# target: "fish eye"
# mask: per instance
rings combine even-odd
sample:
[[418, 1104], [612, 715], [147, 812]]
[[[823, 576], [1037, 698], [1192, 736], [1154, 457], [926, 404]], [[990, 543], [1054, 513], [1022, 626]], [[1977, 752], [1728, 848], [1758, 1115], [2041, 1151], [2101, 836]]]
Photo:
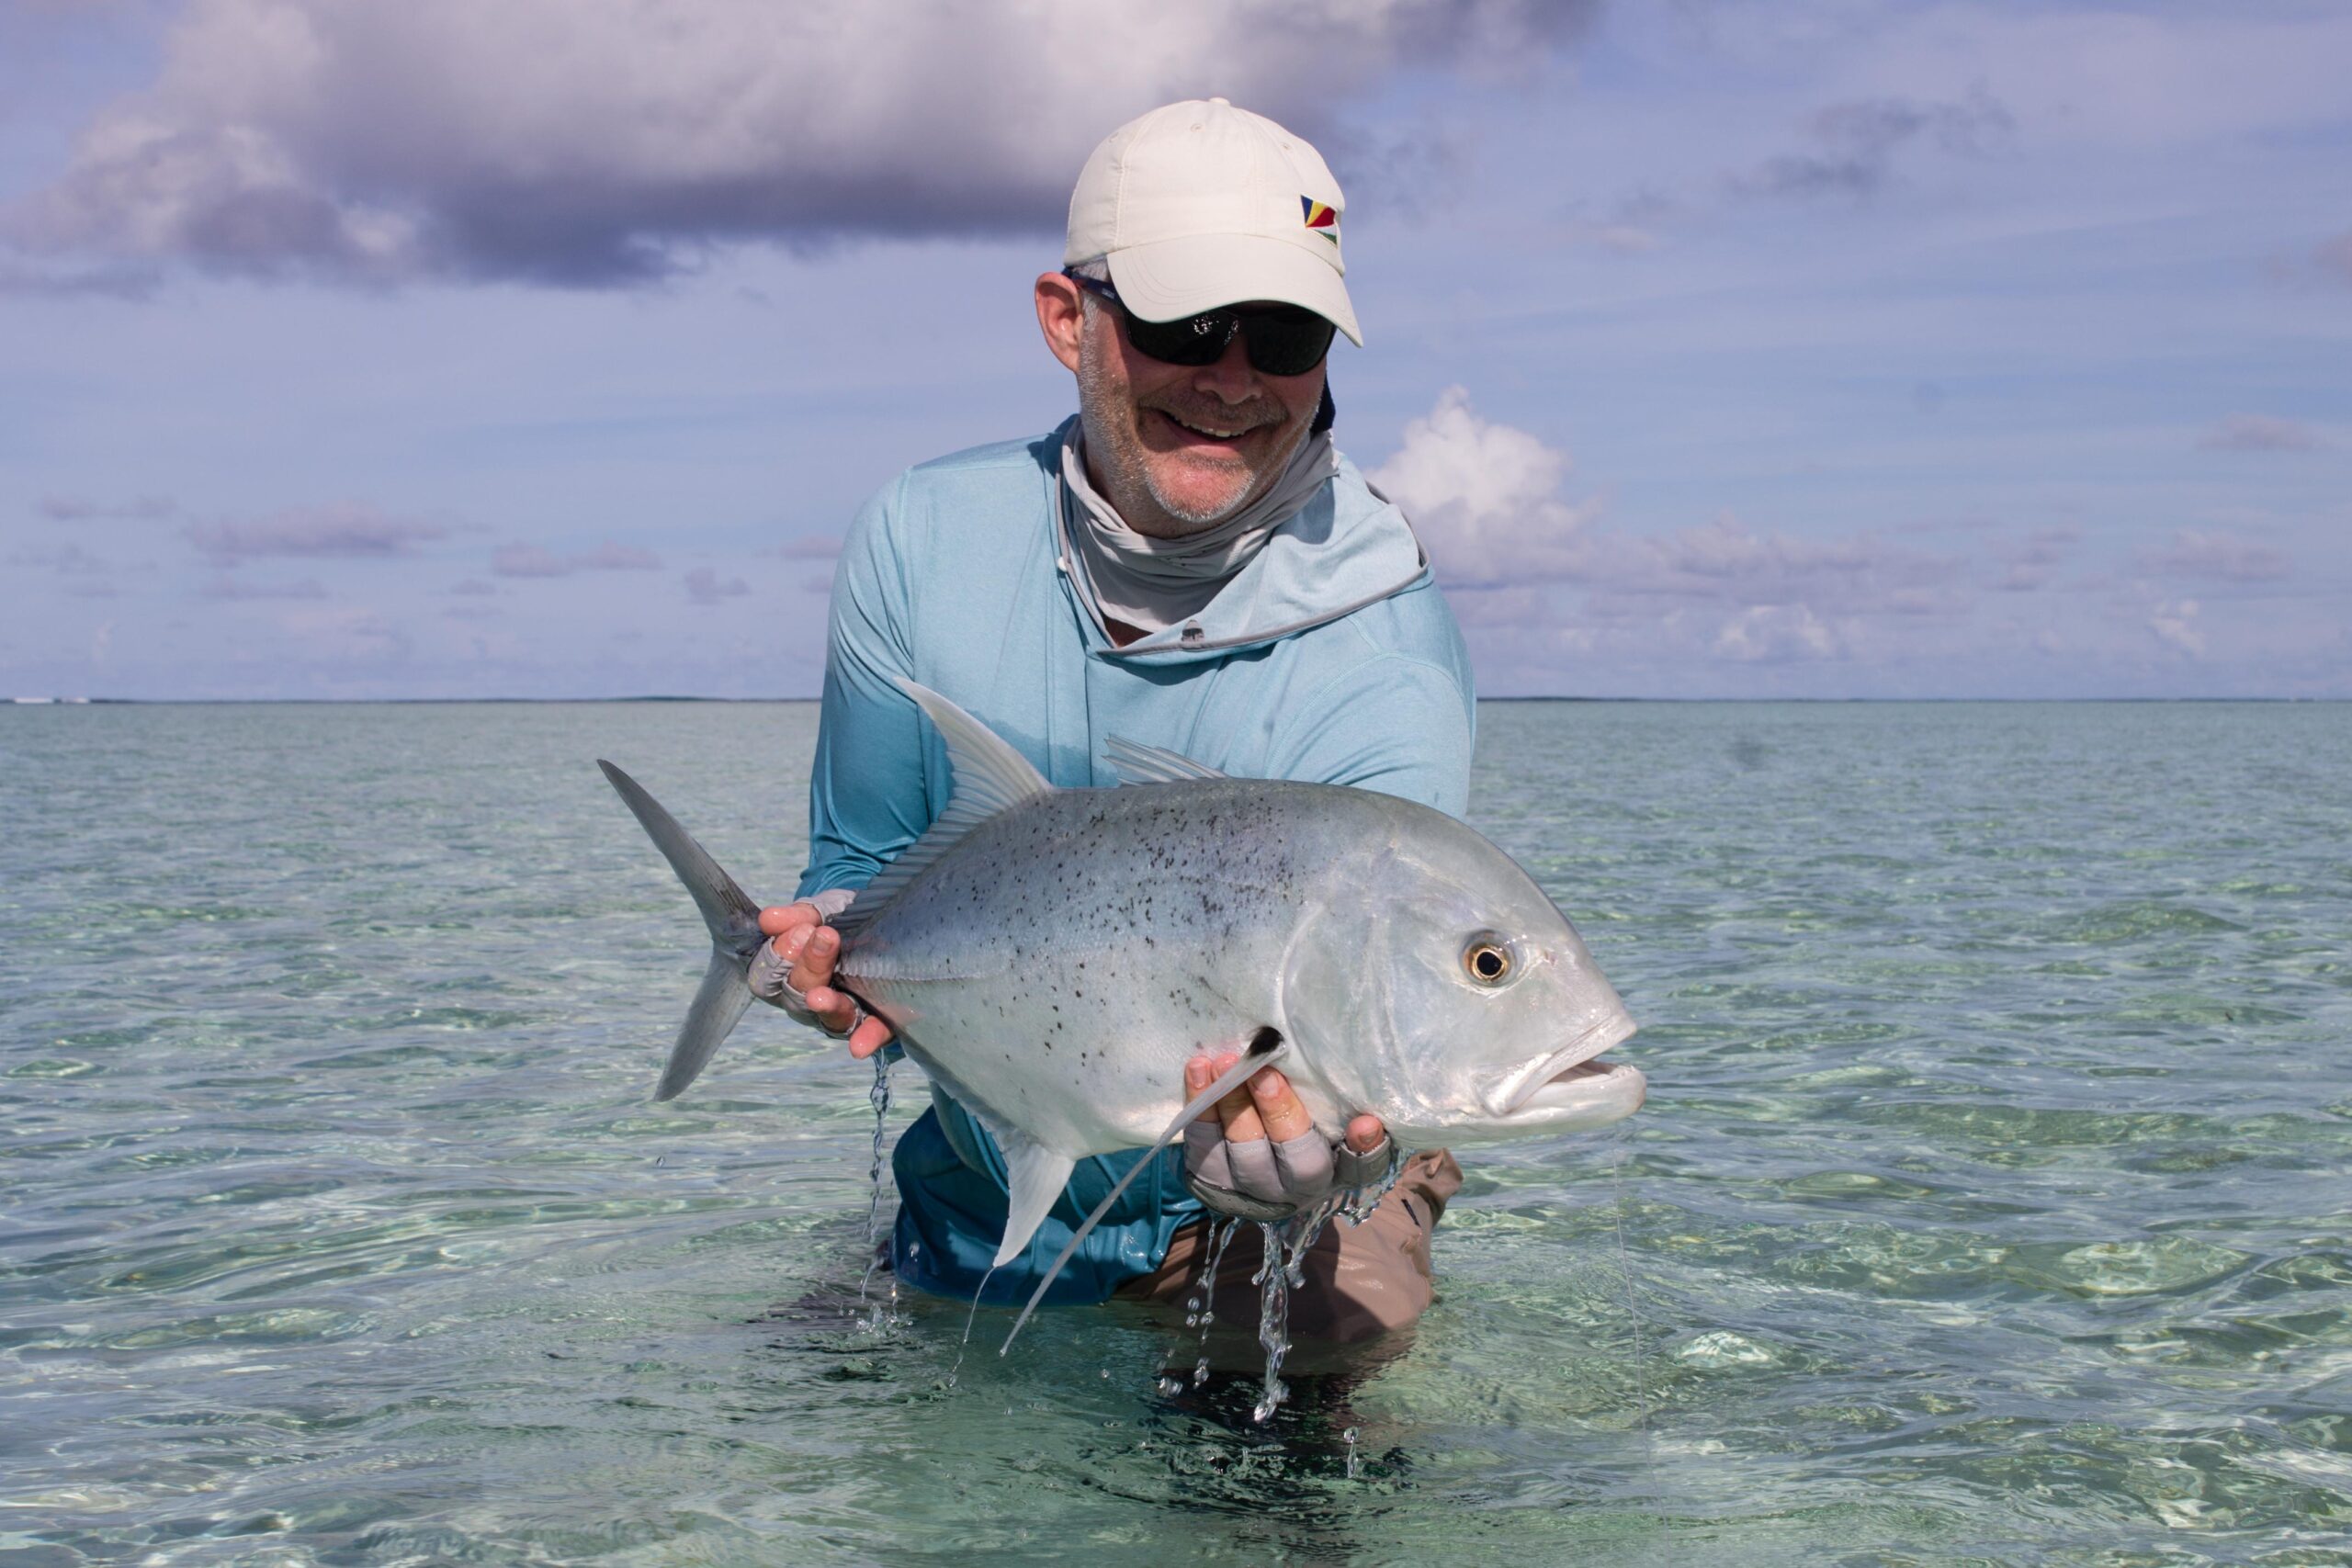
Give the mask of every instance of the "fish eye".
[[1461, 955], [1464, 971], [1475, 983], [1489, 987], [1499, 987], [1510, 979], [1515, 966], [1511, 950], [1503, 939], [1492, 932], [1481, 932], [1471, 938]]

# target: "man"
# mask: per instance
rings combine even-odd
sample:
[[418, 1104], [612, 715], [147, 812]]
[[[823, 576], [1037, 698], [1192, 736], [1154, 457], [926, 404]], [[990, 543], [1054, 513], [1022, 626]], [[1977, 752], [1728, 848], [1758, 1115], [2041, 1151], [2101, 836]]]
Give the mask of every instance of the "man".
[[[840, 939], [820, 921], [922, 834], [950, 797], [944, 752], [897, 682], [907, 677], [945, 694], [1013, 744], [1057, 786], [1113, 784], [1102, 746], [1113, 735], [1172, 749], [1231, 773], [1362, 785], [1462, 814], [1474, 720], [1466, 652], [1405, 520], [1332, 447], [1324, 359], [1336, 332], [1362, 342], [1342, 277], [1340, 190], [1316, 150], [1274, 123], [1214, 98], [1156, 109], [1110, 135], [1085, 164], [1071, 202], [1064, 268], [1035, 280], [1035, 308], [1048, 347], [1077, 378], [1080, 413], [1047, 436], [967, 452], [909, 470], [867, 505], [851, 527], [834, 579], [822, 716], [811, 785], [811, 857], [796, 905], [766, 911], [754, 988], [871, 1057], [890, 1032], [830, 984]], [[1388, 1164], [1378, 1119], [1358, 1116], [1339, 1151], [1326, 1145], [1280, 1072], [1261, 1071], [1135, 1183], [1056, 1281], [1048, 1300], [1174, 1299], [1197, 1287], [1208, 1204], [1226, 1213], [1273, 1215]], [[916, 1287], [969, 1299], [981, 1291], [1007, 1210], [1003, 1160], [983, 1128], [935, 1086], [933, 1107], [901, 1137], [893, 1164], [903, 1206], [890, 1243], [893, 1267]], [[1450, 1156], [1417, 1155], [1371, 1222], [1329, 1228], [1292, 1307], [1294, 1329], [1344, 1340], [1410, 1321], [1429, 1302], [1428, 1231], [1460, 1179]], [[1027, 1250], [985, 1283], [990, 1302], [1024, 1299], [1085, 1214], [1141, 1155], [1086, 1159]], [[1238, 1058], [1238, 1043], [1187, 1067], [1187, 1099]], [[1227, 1271], [1255, 1269], [1255, 1235], [1231, 1249]]]

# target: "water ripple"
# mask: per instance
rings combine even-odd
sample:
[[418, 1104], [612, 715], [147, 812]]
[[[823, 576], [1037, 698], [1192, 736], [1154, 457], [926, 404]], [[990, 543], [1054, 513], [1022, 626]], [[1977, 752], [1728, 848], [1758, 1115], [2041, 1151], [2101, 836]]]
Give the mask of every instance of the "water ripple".
[[1191, 1337], [1128, 1309], [1050, 1314], [1002, 1361], [991, 1308], [959, 1366], [964, 1310], [917, 1298], [879, 1326], [858, 1310], [869, 1122], [864, 1075], [775, 1018], [756, 1018], [688, 1099], [655, 1106], [647, 1090], [700, 965], [692, 912], [588, 762], [627, 759], [757, 893], [788, 886], [805, 852], [787, 800], [814, 737], [806, 706], [661, 705], [0, 709], [7, 834], [0, 837], [0, 1562], [56, 1563], [1027, 1560], [1081, 1549], [1158, 1561], [2352, 1563], [2352, 711], [2338, 706], [1494, 705], [1485, 710], [1474, 814], [1569, 910], [1646, 1027], [1625, 1050], [1652, 1075], [1651, 1108], [1616, 1134], [1481, 1151], [1440, 1236], [1441, 1304], [1380, 1354], [1304, 1361], [1278, 1430], [1252, 1427], [1247, 1344], [1215, 1348], [1240, 1372], [1162, 1398], [1157, 1374]]

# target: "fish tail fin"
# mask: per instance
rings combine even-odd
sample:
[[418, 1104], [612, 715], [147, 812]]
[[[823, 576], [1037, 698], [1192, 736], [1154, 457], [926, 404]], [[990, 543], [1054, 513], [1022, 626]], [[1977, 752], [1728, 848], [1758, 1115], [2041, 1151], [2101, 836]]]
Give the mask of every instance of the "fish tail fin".
[[656, 1091], [657, 1100], [668, 1100], [683, 1091], [700, 1073], [754, 998], [747, 979], [750, 962], [760, 940], [757, 906], [717, 863], [639, 784], [610, 761], [599, 760], [599, 768], [639, 821], [695, 900], [709, 930], [714, 944], [710, 963], [670, 1054]]

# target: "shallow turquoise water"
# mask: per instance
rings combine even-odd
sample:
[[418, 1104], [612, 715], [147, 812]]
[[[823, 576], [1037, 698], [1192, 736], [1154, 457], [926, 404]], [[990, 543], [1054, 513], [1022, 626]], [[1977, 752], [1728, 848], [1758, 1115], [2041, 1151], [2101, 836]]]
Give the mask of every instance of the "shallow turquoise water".
[[1473, 813], [1566, 908], [1645, 1027], [1623, 1054], [1650, 1072], [1651, 1106], [1624, 1132], [1482, 1153], [1439, 1235], [1442, 1301], [1390, 1354], [1309, 1374], [1270, 1435], [1247, 1422], [1251, 1376], [1171, 1403], [1153, 1374], [1193, 1352], [1182, 1329], [1121, 1310], [1051, 1314], [1001, 1360], [1001, 1314], [985, 1313], [953, 1387], [964, 1311], [921, 1301], [879, 1332], [858, 1325], [870, 1118], [866, 1072], [771, 1014], [754, 1018], [684, 1100], [657, 1107], [648, 1090], [704, 958], [692, 908], [589, 763], [609, 754], [639, 773], [756, 893], [782, 893], [798, 867], [809, 707], [640, 705], [0, 709], [0, 1564], [184, 1562], [1167, 1561], [1476, 1562], [2352, 1562], [2352, 706], [1489, 705]]

